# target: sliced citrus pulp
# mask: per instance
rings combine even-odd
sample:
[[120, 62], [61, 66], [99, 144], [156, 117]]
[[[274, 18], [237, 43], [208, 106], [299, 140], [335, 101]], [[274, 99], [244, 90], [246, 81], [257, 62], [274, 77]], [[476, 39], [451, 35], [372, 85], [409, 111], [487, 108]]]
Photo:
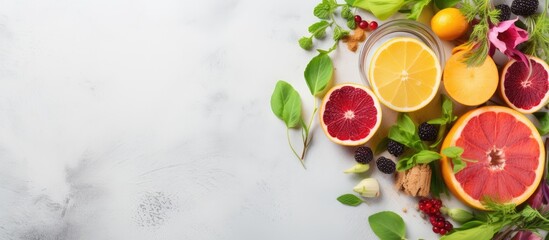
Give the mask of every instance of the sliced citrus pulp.
[[441, 72], [440, 62], [434, 52], [426, 45], [422, 42], [416, 39], [408, 37], [396, 37], [382, 44], [376, 51], [370, 61], [368, 78], [371, 87], [382, 103], [393, 110], [401, 112], [410, 112], [415, 111], [425, 106], [433, 99], [437, 92], [440, 84]]
[[380, 126], [382, 114], [379, 102], [373, 93], [366, 86], [350, 83], [336, 85], [328, 91], [324, 97], [319, 110], [320, 125], [329, 139], [334, 142], [342, 145], [355, 146], [366, 143], [374, 134]]
[[486, 106], [468, 112], [458, 119], [443, 142], [442, 149], [452, 146], [457, 146], [464, 150], [462, 157], [467, 160], [466, 165], [461, 171], [454, 174], [452, 160], [444, 156], [441, 160], [442, 175], [449, 189], [458, 199], [471, 206], [478, 209], [486, 209], [482, 202], [486, 200], [494, 201], [498, 203], [509, 203], [520, 204], [529, 198], [535, 191], [542, 177], [544, 168], [544, 150], [541, 138], [533, 124], [524, 115], [507, 107], [495, 106]]
[[506, 64], [503, 70], [501, 78], [500, 87], [502, 97], [509, 106], [518, 111], [524, 113], [533, 113], [545, 106], [549, 98], [549, 66], [541, 59], [534, 57], [529, 57], [530, 66], [523, 63], [512, 60]]

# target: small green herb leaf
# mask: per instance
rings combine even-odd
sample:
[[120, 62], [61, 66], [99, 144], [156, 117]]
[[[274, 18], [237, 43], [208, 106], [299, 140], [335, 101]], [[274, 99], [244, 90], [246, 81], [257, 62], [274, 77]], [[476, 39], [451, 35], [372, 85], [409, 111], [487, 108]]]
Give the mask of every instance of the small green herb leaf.
[[284, 121], [288, 128], [292, 128], [297, 127], [302, 120], [301, 115], [301, 99], [297, 91], [288, 83], [284, 81], [278, 81], [275, 87], [275, 89], [271, 97], [271, 108], [274, 114], [279, 118]]
[[301, 38], [300, 38], [298, 42], [299, 42], [300, 47], [305, 50], [309, 50], [312, 49], [313, 45], [312, 39], [308, 37], [303, 37]]
[[456, 4], [460, 2], [460, 0], [435, 0], [435, 5], [436, 5], [438, 9], [442, 9], [455, 6]]
[[341, 26], [336, 26], [334, 29], [334, 33], [333, 38], [336, 42], [337, 41], [341, 39], [349, 34], [349, 31], [347, 31], [340, 27]]
[[398, 240], [405, 239], [406, 230], [405, 228], [405, 224], [402, 218], [397, 214], [393, 212], [389, 211], [383, 211], [369, 216], [368, 221], [372, 230], [380, 239], [385, 240]]
[[317, 96], [324, 92], [328, 86], [332, 78], [333, 72], [333, 64], [331, 59], [328, 55], [324, 53], [320, 53], [309, 62], [305, 70], [304, 75], [307, 84], [311, 94]]
[[407, 17], [408, 19], [417, 20], [426, 5], [427, 5], [432, 1], [430, 0], [418, 0], [413, 6], [411, 10], [411, 12]]
[[538, 121], [540, 125], [540, 127], [538, 127], [538, 131], [540, 134], [541, 135], [545, 135], [549, 133], [549, 112], [536, 112], [532, 115], [534, 115]]
[[408, 114], [402, 113], [400, 113], [398, 118], [397, 121], [397, 126], [403, 131], [410, 134], [410, 135], [414, 135], [416, 131], [416, 129], [415, 125], [413, 121], [409, 116]]
[[342, 17], [347, 20], [350, 20], [354, 18], [354, 16], [351, 11], [349, 6], [347, 5], [346, 5], [342, 7], [341, 14]]
[[442, 150], [442, 154], [446, 155], [446, 156], [451, 158], [460, 157], [463, 152], [464, 152], [463, 148], [462, 148], [455, 146], [450, 146], [452, 147], [448, 147]]
[[356, 29], [357, 26], [355, 21], [353, 20], [355, 19], [350, 19], [352, 20], [348, 20], [346, 24], [349, 29], [354, 29], [352, 30]]
[[331, 8], [330, 4], [326, 3], [320, 3], [315, 7], [313, 12], [314, 16], [315, 16], [321, 19], [329, 19], [331, 12]]
[[442, 118], [434, 118], [436, 119], [429, 120], [428, 123], [431, 124], [437, 124], [439, 125], [446, 124], [447, 120], [446, 122], [446, 119]]
[[397, 171], [405, 171], [412, 168], [414, 166], [413, 161], [409, 160], [412, 158], [410, 157], [401, 157], [401, 159], [397, 162], [396, 167]]
[[436, 160], [440, 159], [441, 157], [438, 153], [431, 151], [427, 150], [423, 150], [415, 154], [411, 157], [411, 160], [416, 164], [424, 164], [429, 163]]
[[339, 196], [337, 199], [339, 202], [345, 205], [352, 206], [357, 206], [364, 202], [363, 201], [362, 199], [358, 197], [353, 194], [346, 194]]
[[326, 21], [322, 20], [309, 26], [308, 30], [315, 38], [319, 39], [324, 37], [326, 33], [326, 29], [329, 25], [330, 24]]

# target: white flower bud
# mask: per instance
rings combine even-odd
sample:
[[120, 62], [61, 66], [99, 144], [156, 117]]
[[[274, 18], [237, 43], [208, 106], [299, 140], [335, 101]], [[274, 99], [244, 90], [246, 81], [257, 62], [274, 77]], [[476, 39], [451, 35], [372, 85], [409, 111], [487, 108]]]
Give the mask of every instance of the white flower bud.
[[360, 194], [364, 197], [378, 197], [380, 194], [379, 184], [377, 180], [373, 178], [366, 178], [353, 188], [354, 191]]

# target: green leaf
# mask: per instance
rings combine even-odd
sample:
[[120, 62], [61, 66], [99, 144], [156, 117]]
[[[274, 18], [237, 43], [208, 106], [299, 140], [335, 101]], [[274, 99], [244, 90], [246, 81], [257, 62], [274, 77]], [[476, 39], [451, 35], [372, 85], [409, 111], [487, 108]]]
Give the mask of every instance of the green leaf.
[[459, 227], [457, 228], [453, 228], [456, 230], [460, 230], [458, 231], [474, 228], [480, 226], [484, 224], [484, 222], [477, 220], [472, 220], [463, 224]]
[[454, 158], [459, 157], [463, 154], [464, 151], [463, 148], [455, 146], [450, 146], [452, 147], [448, 147], [442, 150], [442, 154], [450, 158]]
[[349, 20], [348, 20], [346, 24], [349, 29], [356, 29], [357, 26], [355, 21], [353, 20], [355, 19], [351, 19]]
[[410, 137], [397, 126], [392, 126], [389, 130], [389, 132], [388, 137], [393, 140], [403, 144], [409, 147], [410, 147], [412, 143]]
[[365, 164], [357, 163], [352, 167], [344, 171], [344, 173], [363, 173], [369, 170], [370, 166], [369, 164]]
[[436, 4], [437, 8], [442, 9], [455, 6], [456, 4], [460, 2], [460, 0], [435, 0], [435, 6]]
[[301, 38], [300, 38], [298, 42], [299, 42], [300, 47], [305, 50], [309, 50], [312, 49], [313, 45], [312, 39], [308, 37], [303, 37]]
[[342, 7], [341, 14], [342, 17], [347, 20], [354, 20], [354, 16], [350, 9], [351, 8], [347, 5], [346, 5]]
[[430, 0], [418, 0], [413, 6], [411, 10], [411, 12], [407, 17], [408, 19], [417, 20], [426, 5], [427, 5], [432, 1]]
[[356, 1], [357, 0], [345, 0], [345, 1], [349, 6], [353, 6]]
[[380, 239], [385, 240], [400, 240], [405, 238], [406, 231], [404, 222], [402, 218], [397, 214], [393, 212], [389, 211], [383, 211], [369, 216], [368, 221], [372, 230]]
[[371, 12], [380, 20], [385, 20], [396, 13], [400, 9], [407, 3], [407, 0], [356, 0], [353, 4], [353, 6], [358, 7]]
[[540, 134], [541, 135], [545, 135], [549, 133], [549, 112], [536, 112], [532, 114], [536, 117], [540, 125], [540, 127], [538, 127], [538, 131]]
[[346, 194], [339, 196], [337, 199], [339, 202], [345, 205], [352, 206], [356, 206], [360, 205], [363, 201], [363, 200], [353, 194]]
[[284, 121], [288, 128], [293, 128], [298, 126], [302, 119], [301, 116], [301, 99], [297, 91], [288, 83], [284, 81], [278, 81], [275, 87], [275, 89], [271, 97], [271, 108], [274, 114], [279, 118]]
[[330, 4], [326, 3], [320, 3], [314, 8], [313, 12], [314, 16], [315, 16], [321, 19], [329, 19], [330, 16], [332, 12]]
[[447, 122], [447, 120], [443, 118], [437, 118], [430, 120], [426, 123], [432, 124], [436, 124], [440, 125], [448, 123]]
[[441, 240], [459, 240], [468, 239], [483, 240], [487, 240], [492, 239], [492, 238], [494, 234], [494, 229], [495, 228], [490, 225], [484, 225], [484, 224], [473, 228], [465, 229], [467, 230], [455, 231], [447, 235], [443, 235], [440, 239]]
[[413, 162], [410, 157], [403, 157], [397, 162], [396, 167], [397, 171], [405, 171], [412, 168], [414, 166]]
[[308, 30], [315, 38], [319, 39], [324, 37], [326, 32], [326, 29], [329, 25], [330, 24], [326, 21], [322, 20], [322, 21], [317, 22], [309, 26]]
[[314, 57], [308, 64], [305, 70], [304, 75], [307, 84], [312, 95], [317, 96], [323, 93], [326, 89], [332, 78], [333, 72], [333, 64], [331, 58], [326, 53], [321, 53]]
[[441, 157], [439, 154], [433, 151], [425, 150], [423, 150], [415, 154], [411, 157], [411, 160], [416, 164], [424, 164], [429, 163], [436, 160], [440, 159]]
[[344, 29], [339, 26], [337, 26], [334, 28], [334, 32], [333, 39], [336, 41], [341, 39], [349, 34], [349, 31], [344, 30]]
[[400, 113], [397, 120], [397, 126], [403, 131], [410, 134], [410, 135], [414, 135], [416, 132], [416, 127], [413, 121], [409, 116], [409, 115], [405, 113]]
[[442, 103], [442, 110], [443, 116], [450, 118], [453, 112], [453, 103], [451, 99], [447, 96], [446, 95], [442, 95], [443, 102]]
[[380, 141], [377, 145], [374, 151], [374, 154], [379, 154], [385, 151], [387, 148], [389, 138], [388, 137], [384, 137], [384, 138], [380, 140]]
[[457, 158], [452, 158], [453, 167], [453, 171], [454, 173], [458, 173], [460, 171], [464, 168], [466, 167], [466, 163], [460, 158], [462, 157], [455, 157]]

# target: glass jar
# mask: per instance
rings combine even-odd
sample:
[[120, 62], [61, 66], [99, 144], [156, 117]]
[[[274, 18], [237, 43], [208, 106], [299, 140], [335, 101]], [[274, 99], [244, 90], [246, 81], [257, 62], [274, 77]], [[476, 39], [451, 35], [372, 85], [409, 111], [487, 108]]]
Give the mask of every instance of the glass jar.
[[390, 21], [383, 24], [376, 30], [371, 33], [366, 40], [361, 49], [359, 57], [359, 69], [362, 80], [369, 85], [367, 74], [369, 63], [371, 58], [377, 49], [379, 47], [388, 40], [395, 37], [411, 37], [420, 40], [433, 50], [438, 59], [442, 69], [444, 68], [445, 56], [445, 50], [440, 39], [425, 25], [416, 21], [405, 19], [399, 19]]

